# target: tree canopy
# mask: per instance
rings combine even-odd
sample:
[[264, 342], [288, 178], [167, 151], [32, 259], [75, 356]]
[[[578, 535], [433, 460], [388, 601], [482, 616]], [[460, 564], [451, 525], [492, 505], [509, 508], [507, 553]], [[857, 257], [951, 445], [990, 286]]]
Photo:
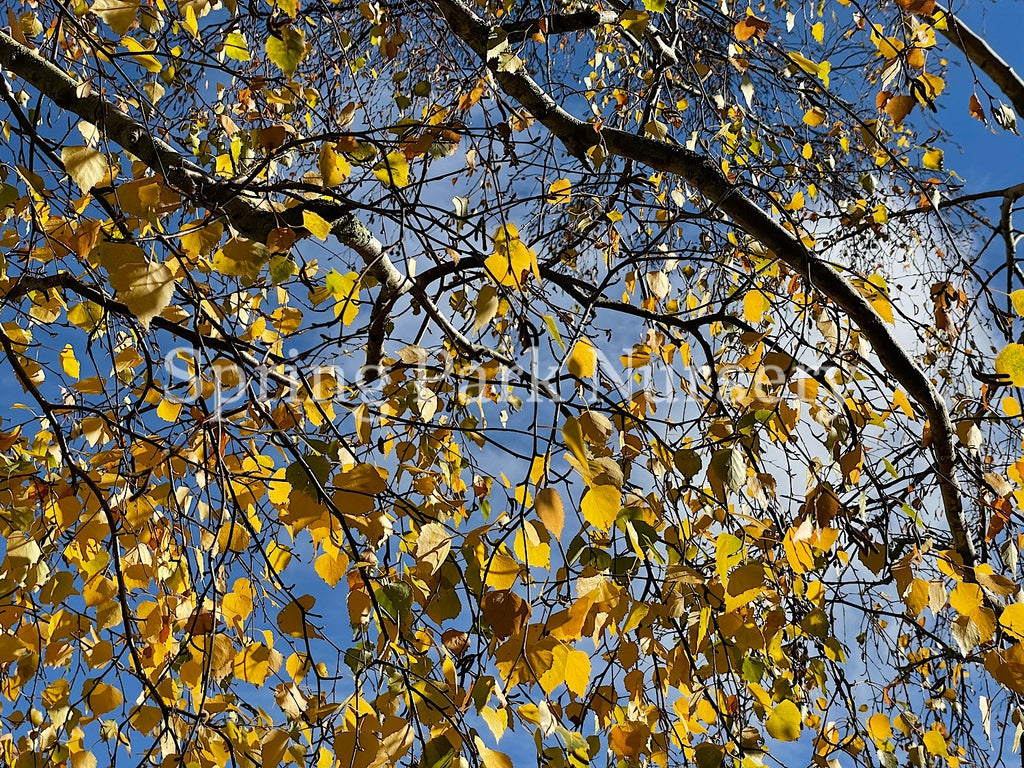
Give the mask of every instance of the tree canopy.
[[530, 0], [10, 0], [0, 42], [0, 345], [5, 396], [0, 427], [0, 762], [6, 765], [381, 768], [639, 767], [1000, 765], [1019, 749], [1024, 726], [1024, 594], [1017, 561], [1023, 532], [1024, 275], [1016, 259], [1023, 183], [987, 189], [951, 159], [969, 120], [1011, 136], [1024, 109], [1024, 81], [958, 10], [927, 0], [732, 3], [728, 0], [573, 0], [552, 6]]

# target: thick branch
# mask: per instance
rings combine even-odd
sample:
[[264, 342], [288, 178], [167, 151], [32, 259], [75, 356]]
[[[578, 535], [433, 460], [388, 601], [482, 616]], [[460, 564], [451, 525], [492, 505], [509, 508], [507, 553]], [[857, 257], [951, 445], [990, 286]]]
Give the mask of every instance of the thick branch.
[[1024, 118], [1024, 80], [1015, 72], [1011, 66], [996, 53], [986, 41], [946, 9], [936, 6], [934, 15], [943, 14], [946, 22], [944, 27], [936, 27], [952, 44], [962, 51], [969, 60], [986, 74], [1010, 101], [1018, 115]]
[[[66, 73], [5, 33], [0, 32], [0, 67], [22, 78], [59, 107], [98, 127], [106, 139], [115, 143], [163, 176], [166, 182], [192, 201], [224, 217], [241, 235], [264, 243], [271, 231], [280, 227], [302, 227], [302, 205], [279, 213], [261, 208], [258, 200], [244, 197], [244, 191], [213, 177], [166, 142], [153, 135], [148, 126], [125, 113], [95, 93], [80, 98], [77, 83]], [[312, 201], [306, 207], [320, 203], [318, 213], [335, 222], [334, 233], [340, 240], [358, 253], [383, 283], [392, 278], [397, 271], [387, 258], [382, 245], [351, 212], [344, 211], [340, 206], [332, 206], [334, 215], [329, 217], [323, 201]]]
[[220, 182], [168, 144], [152, 134], [149, 128], [98, 95], [78, 97], [76, 82], [64, 72], [6, 34], [0, 32], [0, 67], [18, 75], [61, 108], [99, 127], [106, 138], [131, 153], [163, 176], [166, 182], [197, 204], [226, 218], [233, 228], [250, 239], [264, 243], [271, 231], [281, 226], [302, 227], [302, 210], [312, 210], [333, 223], [333, 233], [339, 241], [356, 251], [381, 285], [388, 305], [403, 294], [412, 292], [428, 314], [454, 343], [472, 357], [489, 357], [511, 366], [515, 361], [471, 342], [443, 316], [425, 291], [396, 268], [381, 243], [354, 214], [335, 204], [314, 199], [280, 213], [261, 208], [258, 201], [244, 196], [244, 190]]
[[563, 34], [590, 29], [605, 24], [615, 24], [618, 20], [618, 14], [613, 11], [601, 11], [594, 9], [588, 9], [577, 12], [562, 14], [551, 14], [535, 19], [522, 20], [503, 24], [500, 28], [508, 35], [524, 38], [537, 32], [554, 35]]
[[[520, 102], [563, 143], [570, 153], [586, 162], [587, 150], [601, 142], [606, 152], [628, 158], [653, 168], [682, 176], [738, 225], [795, 270], [801, 273], [814, 288], [840, 306], [870, 343], [883, 366], [927, 414], [933, 437], [932, 449], [946, 517], [954, 547], [969, 569], [976, 563], [976, 554], [963, 517], [962, 493], [956, 475], [956, 453], [954, 433], [945, 402], [932, 382], [863, 295], [836, 270], [810, 252], [801, 242], [730, 182], [711, 158], [674, 144], [606, 127], [600, 133], [562, 108], [543, 88], [523, 71], [498, 71], [497, 62], [488, 62], [495, 80], [506, 94]], [[453, 32], [486, 63], [489, 27], [460, 0], [437, 0]]]

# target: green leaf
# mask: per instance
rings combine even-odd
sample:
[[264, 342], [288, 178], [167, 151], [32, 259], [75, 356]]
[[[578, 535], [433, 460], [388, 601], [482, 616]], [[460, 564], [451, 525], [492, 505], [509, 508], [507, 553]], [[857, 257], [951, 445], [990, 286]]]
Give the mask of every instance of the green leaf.
[[268, 56], [286, 75], [292, 75], [306, 54], [304, 31], [285, 26], [279, 30], [280, 37], [271, 36], [266, 40], [265, 49]]
[[298, 267], [290, 257], [281, 255], [276, 255], [271, 259], [269, 269], [272, 285], [280, 285], [294, 275], [298, 273]]
[[5, 207], [16, 201], [20, 197], [17, 187], [7, 184], [0, 184], [0, 207]]
[[231, 32], [226, 37], [224, 44], [224, 54], [229, 58], [238, 61], [245, 62], [250, 61], [251, 57], [247, 46], [247, 42], [243, 34], [236, 32]]
[[424, 747], [418, 768], [448, 768], [452, 765], [456, 752], [454, 747], [446, 737], [442, 735], [431, 739]]

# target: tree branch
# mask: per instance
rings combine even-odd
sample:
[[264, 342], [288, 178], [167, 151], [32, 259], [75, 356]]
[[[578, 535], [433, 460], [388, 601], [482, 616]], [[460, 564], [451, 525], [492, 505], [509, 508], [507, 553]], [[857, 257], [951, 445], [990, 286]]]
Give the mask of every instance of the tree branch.
[[22, 78], [59, 107], [98, 127], [106, 139], [112, 141], [162, 175], [167, 183], [193, 202], [225, 218], [235, 230], [250, 239], [265, 243], [272, 230], [282, 227], [301, 228], [303, 208], [315, 208], [320, 215], [334, 223], [334, 234], [342, 242], [357, 252], [382, 283], [395, 279], [397, 270], [387, 257], [382, 245], [357, 218], [343, 206], [316, 201], [279, 212], [262, 208], [258, 199], [248, 198], [236, 186], [218, 180], [166, 142], [153, 135], [148, 126], [125, 113], [98, 95], [79, 96], [77, 83], [66, 73], [5, 33], [0, 32], [0, 67]]
[[801, 242], [730, 182], [711, 158], [677, 145], [616, 129], [604, 128], [600, 133], [562, 108], [545, 90], [524, 71], [499, 71], [496, 61], [488, 61], [486, 47], [491, 28], [460, 0], [438, 0], [439, 7], [456, 35], [487, 64], [501, 89], [529, 110], [576, 157], [587, 163], [589, 149], [601, 143], [606, 152], [637, 161], [657, 170], [678, 174], [690, 183], [739, 226], [806, 279], [808, 283], [839, 306], [858, 327], [871, 344], [882, 365], [922, 408], [929, 419], [936, 473], [953, 546], [970, 570], [978, 560], [963, 515], [962, 492], [957, 478], [954, 433], [946, 404], [936, 387], [895, 336], [893, 332], [860, 292], [835, 269], [813, 254]]
[[1012, 67], [995, 52], [988, 43], [948, 10], [936, 4], [933, 17], [943, 16], [946, 22], [944, 26], [937, 24], [936, 28], [975, 65], [985, 73], [1010, 101], [1018, 115], [1024, 117], [1024, 80], [1014, 71]]
[[361, 256], [370, 273], [376, 277], [386, 297], [383, 306], [390, 306], [401, 295], [411, 292], [449, 339], [471, 357], [489, 357], [515, 369], [515, 361], [495, 351], [469, 341], [441, 312], [422, 288], [395, 267], [382, 244], [353, 213], [341, 205], [320, 200], [312, 200], [281, 212], [270, 211], [259, 206], [259, 201], [243, 196], [245, 191], [216, 179], [164, 141], [152, 135], [148, 127], [97, 95], [79, 97], [77, 85], [67, 74], [5, 33], [0, 32], [0, 67], [18, 75], [61, 108], [98, 127], [106, 138], [137, 157], [149, 167], [162, 175], [167, 183], [197, 204], [225, 218], [236, 231], [253, 240], [264, 242], [274, 229], [284, 226], [298, 228], [302, 226], [302, 210], [312, 210], [333, 223], [332, 232], [338, 240]]

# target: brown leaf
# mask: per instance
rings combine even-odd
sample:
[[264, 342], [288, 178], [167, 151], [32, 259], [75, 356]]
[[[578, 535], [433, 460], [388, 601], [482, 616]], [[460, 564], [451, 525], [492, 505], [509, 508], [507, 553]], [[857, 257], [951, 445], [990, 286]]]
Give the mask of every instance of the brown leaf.
[[893, 119], [894, 123], [897, 127], [901, 125], [903, 121], [912, 111], [916, 103], [916, 99], [908, 95], [897, 95], [888, 100], [884, 107], [885, 112]]
[[898, 6], [908, 13], [929, 16], [933, 14], [936, 4], [935, 0], [896, 0]]
[[986, 116], [981, 103], [976, 94], [972, 94], [969, 103], [969, 114], [973, 117], [984, 123], [986, 122]]
[[524, 628], [529, 618], [531, 610], [529, 604], [509, 590], [494, 590], [484, 595], [480, 605], [484, 618], [492, 628], [496, 636], [502, 639], [512, 636]]
[[767, 21], [754, 16], [748, 16], [734, 25], [734, 34], [739, 41], [744, 42], [755, 36], [762, 39], [770, 28], [770, 23]]
[[453, 656], [460, 657], [465, 653], [469, 646], [469, 634], [463, 631], [453, 629], [449, 629], [441, 635], [441, 641], [444, 646]]

